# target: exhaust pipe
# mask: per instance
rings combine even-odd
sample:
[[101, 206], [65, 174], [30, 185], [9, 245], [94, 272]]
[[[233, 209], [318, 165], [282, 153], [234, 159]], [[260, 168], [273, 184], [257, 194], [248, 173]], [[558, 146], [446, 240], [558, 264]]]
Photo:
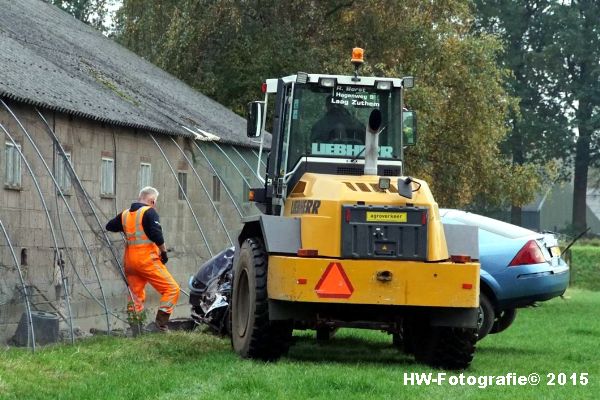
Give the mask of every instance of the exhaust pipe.
[[365, 156], [364, 175], [378, 175], [377, 166], [379, 147], [378, 142], [379, 134], [381, 131], [382, 115], [379, 110], [375, 109], [370, 114], [365, 136]]

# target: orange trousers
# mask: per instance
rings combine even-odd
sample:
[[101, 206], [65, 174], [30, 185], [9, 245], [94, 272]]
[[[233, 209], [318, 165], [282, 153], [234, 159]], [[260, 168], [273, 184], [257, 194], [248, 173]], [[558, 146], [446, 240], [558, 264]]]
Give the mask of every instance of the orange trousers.
[[149, 251], [148, 247], [144, 246], [140, 246], [141, 248], [128, 247], [125, 251], [125, 273], [131, 292], [130, 300], [133, 304], [137, 313], [144, 309], [144, 302], [146, 297], [145, 288], [146, 284], [150, 283], [161, 295], [159, 310], [171, 314], [178, 300], [180, 292], [180, 287], [169, 272], [166, 267], [160, 260], [159, 254], [155, 251]]

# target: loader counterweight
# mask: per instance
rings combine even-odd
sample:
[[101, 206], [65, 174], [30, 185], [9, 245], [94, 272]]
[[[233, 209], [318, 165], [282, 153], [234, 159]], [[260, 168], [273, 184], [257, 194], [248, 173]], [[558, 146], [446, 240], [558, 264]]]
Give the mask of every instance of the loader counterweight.
[[[344, 260], [328, 258], [306, 258], [270, 255], [268, 265], [267, 289], [270, 299], [299, 302], [311, 302], [436, 307], [478, 307], [478, 297], [473, 294], [479, 292], [479, 264], [475, 263], [456, 264], [449, 262], [428, 263], [417, 261], [398, 261], [380, 260], [376, 262], [365, 260]], [[346, 298], [320, 296], [316, 287], [331, 263], [339, 263], [353, 288], [352, 294]], [[345, 291], [344, 283], [340, 282], [340, 293]]]

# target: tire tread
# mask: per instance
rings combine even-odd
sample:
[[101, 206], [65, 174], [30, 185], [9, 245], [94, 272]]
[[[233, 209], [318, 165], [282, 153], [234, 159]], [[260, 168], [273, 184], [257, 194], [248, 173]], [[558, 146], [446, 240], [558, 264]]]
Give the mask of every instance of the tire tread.
[[248, 274], [253, 270], [255, 281], [255, 287], [249, 290], [255, 289], [255, 299], [254, 324], [250, 327], [251, 331], [242, 340], [249, 340], [247, 353], [240, 355], [245, 358], [259, 359], [267, 361], [272, 361], [276, 360], [287, 353], [291, 342], [292, 324], [287, 321], [270, 321], [268, 307], [267, 278], [267, 256], [260, 238], [248, 238], [242, 245], [241, 251], [251, 251], [252, 255], [251, 259], [254, 266], [247, 266]]

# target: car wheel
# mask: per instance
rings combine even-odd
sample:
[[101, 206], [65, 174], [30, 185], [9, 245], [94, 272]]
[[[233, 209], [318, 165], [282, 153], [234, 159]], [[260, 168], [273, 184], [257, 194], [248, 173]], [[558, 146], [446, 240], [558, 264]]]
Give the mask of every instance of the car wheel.
[[494, 334], [499, 333], [507, 329], [514, 321], [516, 317], [517, 309], [508, 309], [502, 311], [495, 321], [489, 334]]
[[480, 302], [478, 316], [478, 340], [482, 339], [489, 334], [494, 324], [495, 318], [495, 313], [492, 304], [484, 293], [480, 293]]

